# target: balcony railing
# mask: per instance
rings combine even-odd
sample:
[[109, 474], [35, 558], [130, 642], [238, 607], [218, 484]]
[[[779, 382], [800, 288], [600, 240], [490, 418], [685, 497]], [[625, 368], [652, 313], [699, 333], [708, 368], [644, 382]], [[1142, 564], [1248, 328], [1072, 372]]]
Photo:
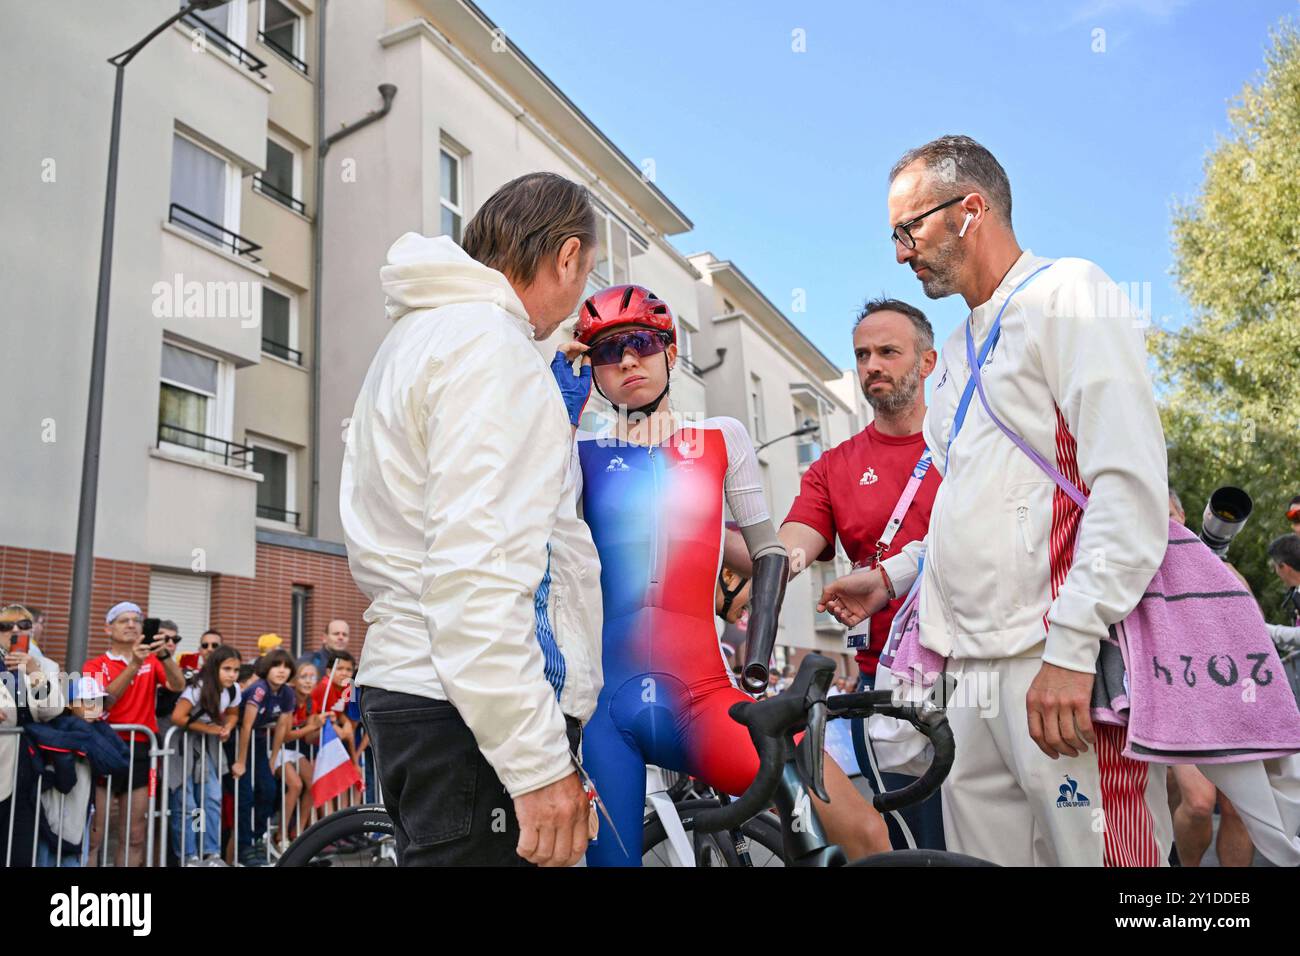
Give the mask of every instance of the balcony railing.
[[286, 60], [295, 68], [305, 75], [308, 75], [308, 65], [301, 59], [283, 47], [277, 42], [259, 30], [258, 40]]
[[253, 178], [254, 189], [301, 214], [305, 215], [305, 205], [302, 200], [297, 199], [290, 194], [268, 182], [261, 176], [255, 174]]
[[181, 18], [181, 22], [205, 35], [206, 41], [258, 76], [266, 78], [266, 63], [213, 26], [191, 12]]
[[251, 466], [252, 448], [221, 438], [204, 434], [166, 423], [160, 422], [158, 428], [158, 442], [160, 448], [164, 442], [202, 452], [228, 467], [247, 469]]
[[197, 234], [236, 255], [244, 257], [255, 263], [262, 261], [255, 253], [262, 246], [177, 203], [170, 203], [168, 221]]
[[257, 517], [284, 522], [291, 524], [297, 528], [300, 516], [299, 512], [267, 505], [257, 504]]
[[262, 351], [297, 365], [302, 365], [302, 352], [291, 348], [282, 343], [263, 337], [262, 342]]

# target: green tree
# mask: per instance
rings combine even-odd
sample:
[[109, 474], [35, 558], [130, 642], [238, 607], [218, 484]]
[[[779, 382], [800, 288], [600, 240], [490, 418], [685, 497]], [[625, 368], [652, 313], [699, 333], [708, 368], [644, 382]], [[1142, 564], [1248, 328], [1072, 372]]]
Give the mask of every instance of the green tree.
[[1275, 536], [1291, 531], [1282, 514], [1291, 496], [1300, 492], [1297, 441], [1300, 436], [1300, 33], [1286, 20], [1273, 33], [1262, 76], [1248, 84], [1229, 111], [1231, 130], [1208, 154], [1202, 187], [1195, 200], [1176, 206], [1173, 217], [1174, 273], [1193, 314], [1180, 330], [1154, 333], [1149, 340], [1161, 386], [1162, 418], [1168, 443], [1170, 485], [1182, 496], [1190, 526], [1197, 530], [1210, 491], [1226, 483], [1246, 489], [1256, 506], [1243, 532], [1234, 541], [1228, 556], [1250, 582], [1269, 620], [1282, 621], [1279, 604], [1285, 589], [1268, 566], [1264, 548]]

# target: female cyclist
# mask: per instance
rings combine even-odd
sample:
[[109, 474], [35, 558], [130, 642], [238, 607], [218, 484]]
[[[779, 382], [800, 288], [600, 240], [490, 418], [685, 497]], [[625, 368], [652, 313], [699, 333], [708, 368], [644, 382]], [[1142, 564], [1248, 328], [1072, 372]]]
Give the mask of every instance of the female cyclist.
[[[639, 865], [647, 763], [689, 774], [733, 796], [746, 789], [758, 771], [758, 756], [746, 729], [727, 714], [731, 704], [751, 699], [732, 683], [713, 623], [715, 586], [721, 564], [725, 501], [740, 528], [754, 563], [749, 639], [767, 650], [757, 671], [743, 678], [762, 690], [789, 563], [776, 534], [763, 497], [756, 455], [744, 426], [733, 418], [717, 417], [684, 424], [668, 404], [669, 376], [677, 358], [674, 319], [668, 305], [641, 286], [625, 285], [604, 289], [581, 304], [575, 342], [553, 364], [575, 427], [592, 383], [618, 412], [611, 428], [578, 435], [582, 509], [600, 557], [603, 598], [603, 689], [583, 737], [583, 762], [611, 816], [617, 839], [605, 819], [587, 854], [588, 866]], [[885, 823], [832, 761], [827, 760], [825, 777], [830, 806], [810, 796], [829, 837], [852, 858], [890, 849]], [[581, 352], [592, 371], [575, 377], [565, 360]]]

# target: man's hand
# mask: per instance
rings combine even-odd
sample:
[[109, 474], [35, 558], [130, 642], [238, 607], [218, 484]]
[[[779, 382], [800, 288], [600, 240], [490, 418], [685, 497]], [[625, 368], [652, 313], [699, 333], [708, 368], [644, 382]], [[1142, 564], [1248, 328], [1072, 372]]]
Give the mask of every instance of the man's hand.
[[825, 587], [817, 605], [817, 611], [828, 611], [842, 624], [852, 628], [869, 616], [884, 608], [890, 599], [882, 574], [877, 569], [864, 569], [839, 578]]
[[1044, 662], [1029, 689], [1026, 697], [1029, 734], [1040, 749], [1053, 760], [1063, 755], [1073, 757], [1087, 751], [1087, 744], [1096, 744], [1090, 714], [1094, 674], [1069, 670]]
[[133, 658], [132, 662], [139, 666], [153, 651], [153, 643], [148, 639], [142, 637], [132, 646], [132, 654]]
[[554, 783], [515, 798], [514, 806], [520, 829], [517, 852], [520, 857], [539, 866], [564, 867], [575, 865], [586, 851], [588, 840], [589, 801], [578, 776], [575, 772]]

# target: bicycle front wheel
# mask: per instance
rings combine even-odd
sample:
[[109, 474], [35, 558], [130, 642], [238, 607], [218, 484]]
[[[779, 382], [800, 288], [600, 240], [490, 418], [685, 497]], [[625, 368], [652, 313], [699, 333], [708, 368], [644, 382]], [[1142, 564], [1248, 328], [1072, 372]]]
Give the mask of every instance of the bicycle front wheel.
[[[696, 833], [694, 823], [695, 815], [702, 810], [721, 806], [716, 799], [694, 799], [675, 804], [698, 867], [784, 866], [780, 826], [776, 816], [766, 812], [746, 821], [741, 828], [742, 845], [737, 846], [732, 834], [726, 832]], [[668, 837], [662, 821], [655, 815], [646, 820], [643, 832], [643, 850], [642, 865], [650, 867], [670, 867], [678, 864], [670, 851]]]
[[275, 865], [282, 867], [333, 866], [396, 866], [394, 826], [391, 818], [382, 805], [362, 805], [338, 811], [317, 822], [289, 845]]

